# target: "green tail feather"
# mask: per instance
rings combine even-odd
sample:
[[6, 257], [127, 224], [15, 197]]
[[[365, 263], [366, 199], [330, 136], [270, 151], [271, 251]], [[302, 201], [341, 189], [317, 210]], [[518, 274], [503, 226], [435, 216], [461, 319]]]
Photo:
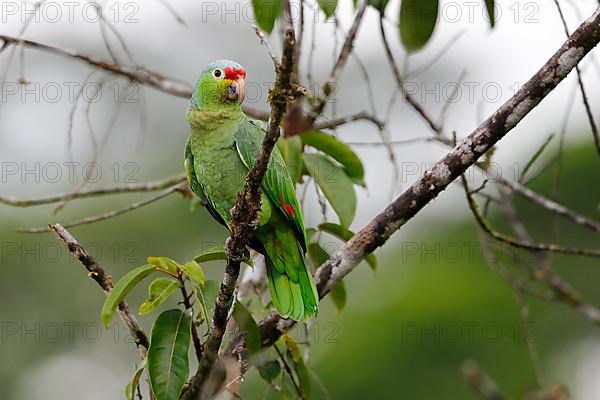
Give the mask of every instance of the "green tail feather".
[[[298, 320], [308, 319], [317, 315], [318, 294], [309, 270], [302, 252], [291, 229], [276, 230], [276, 233], [258, 235], [265, 249], [265, 255], [269, 288], [275, 307], [282, 316]], [[281, 243], [289, 243], [288, 247]]]
[[270, 292], [274, 304], [278, 312], [284, 317], [288, 317], [297, 320], [302, 320], [314, 317], [317, 313], [317, 293], [312, 279], [308, 277], [308, 271], [304, 270], [301, 274], [301, 279], [296, 283], [292, 282], [287, 274], [279, 272], [272, 264], [267, 255], [267, 273]]

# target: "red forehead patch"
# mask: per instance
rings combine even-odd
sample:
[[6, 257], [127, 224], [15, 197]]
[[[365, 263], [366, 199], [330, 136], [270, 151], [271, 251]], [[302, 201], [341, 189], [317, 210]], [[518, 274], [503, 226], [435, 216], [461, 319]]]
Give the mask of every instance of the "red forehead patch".
[[239, 78], [245, 78], [246, 76], [246, 71], [242, 68], [238, 69], [230, 67], [226, 67], [224, 70], [225, 74], [225, 79], [233, 80], [237, 80]]

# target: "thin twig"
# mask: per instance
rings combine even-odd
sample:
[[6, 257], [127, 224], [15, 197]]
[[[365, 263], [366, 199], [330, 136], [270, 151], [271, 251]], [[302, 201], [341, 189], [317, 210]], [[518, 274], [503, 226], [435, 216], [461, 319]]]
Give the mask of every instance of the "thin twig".
[[461, 178], [469, 206], [477, 222], [484, 231], [497, 240], [513, 246], [535, 251], [543, 251], [592, 257], [600, 257], [600, 250], [580, 248], [568, 247], [556, 244], [544, 243], [535, 243], [520, 240], [499, 232], [495, 231], [491, 225], [482, 214], [478, 204], [474, 199], [470, 191], [466, 177], [462, 174]]
[[[122, 107], [124, 103], [119, 101], [115, 105], [114, 111], [111, 115], [106, 131], [100, 145], [98, 145], [91, 120], [90, 111], [93, 102], [88, 102], [85, 111], [85, 115], [89, 130], [93, 143], [93, 159], [89, 162], [96, 163], [100, 152], [103, 151], [107, 143], [111, 132], [115, 126]], [[53, 210], [53, 214], [57, 214], [61, 210], [72, 200], [74, 195], [83, 189], [90, 181], [90, 171], [87, 169], [85, 178], [74, 188], [69, 197], [59, 203]], [[106, 79], [103, 79], [99, 84], [98, 90], [101, 90], [102, 86], [106, 83]], [[119, 89], [119, 99], [121, 94], [121, 89]], [[71, 149], [69, 149], [69, 153], [71, 153]]]
[[475, 361], [468, 360], [463, 363], [461, 370], [465, 379], [473, 388], [477, 392], [486, 400], [504, 400], [505, 397], [499, 390], [496, 383], [483, 371]]
[[279, 61], [277, 56], [275, 53], [274, 49], [269, 41], [264, 34], [258, 27], [258, 26], [253, 24], [252, 27], [260, 40], [260, 43], [266, 47], [269, 55], [272, 61], [275, 68], [279, 65]]
[[418, 102], [406, 89], [404, 80], [394, 59], [392, 51], [386, 36], [383, 18], [383, 14], [380, 14], [379, 23], [380, 32], [386, 55], [390, 66], [396, 80], [397, 85], [401, 92], [405, 100], [427, 123], [433, 131], [439, 135], [442, 135], [442, 129]]
[[[194, 347], [196, 357], [199, 363], [201, 359], [203, 350], [202, 342], [201, 344], [195, 319], [191, 325], [191, 330], [192, 340]], [[185, 280], [183, 274], [179, 271], [177, 278], [180, 284], [180, 290], [182, 295], [183, 301], [182, 299], [183, 304], [187, 310], [191, 310], [193, 314], [193, 307], [190, 301], [191, 296], [187, 291], [185, 284]]]
[[356, 114], [344, 117], [337, 118], [330, 120], [313, 123], [313, 128], [317, 130], [328, 129], [334, 129], [342, 125], [353, 122], [363, 120], [368, 121], [376, 125], [378, 129], [383, 129], [384, 123], [376, 118], [376, 117], [367, 113], [363, 111]]
[[[553, 296], [550, 300], [563, 302], [570, 306], [586, 318], [595, 324], [600, 326], [600, 310], [591, 304], [585, 301], [574, 287], [563, 279], [552, 269], [545, 256], [539, 252], [535, 251], [529, 251], [535, 261], [535, 268], [529, 271], [532, 278], [538, 281], [545, 283], [553, 292]], [[511, 195], [506, 189], [500, 191], [502, 199], [501, 204], [504, 212], [516, 236], [522, 241], [531, 242], [531, 237], [527, 229], [521, 220], [517, 218]], [[521, 264], [525, 263], [516, 255], [513, 260], [519, 260]]]
[[[551, 196], [558, 201], [561, 196], [560, 188], [562, 175], [564, 164], [564, 148], [569, 120], [573, 110], [574, 100], [577, 91], [578, 85], [573, 85], [567, 101], [567, 107], [564, 114], [559, 135], [559, 140], [557, 153], [553, 161], [557, 164], [554, 173], [553, 186], [551, 192]], [[560, 225], [558, 219], [554, 215], [553, 222], [553, 231], [555, 240], [559, 239], [560, 231]]]
[[[369, 73], [366, 67], [361, 58], [356, 51], [352, 51], [351, 55], [355, 60], [361, 72], [365, 85], [369, 102], [369, 108], [372, 115], [376, 115], [377, 108], [375, 102], [375, 96], [373, 90]], [[336, 30], [340, 31], [345, 37], [347, 34], [339, 22], [338, 18], [335, 16], [336, 25], [335, 23]]]
[[[513, 194], [503, 187], [499, 192], [502, 201], [500, 203], [502, 210], [514, 232], [520, 240], [527, 241], [532, 241], [524, 224], [518, 217], [516, 209], [513, 200]], [[528, 340], [526, 344], [536, 380], [537, 386], [541, 387], [543, 382], [538, 351], [534, 343]], [[521, 318], [526, 325], [531, 322], [529, 306], [524, 295], [526, 293], [521, 286], [510, 283], [514, 290], [516, 299], [521, 309]], [[528, 252], [534, 257], [541, 270], [544, 264], [543, 255], [539, 252], [533, 252]], [[515, 264], [525, 264], [520, 258], [515, 258]], [[529, 272], [532, 270], [526, 265], [521, 268]], [[499, 263], [498, 261], [492, 260], [488, 260], [489, 264]], [[487, 240], [492, 240], [488, 236]]]
[[600, 232], [600, 223], [585, 216], [554, 201], [537, 193], [523, 185], [503, 178], [495, 179], [496, 183], [507, 187], [529, 201], [551, 212], [568, 219], [579, 225], [595, 232]]
[[273, 347], [277, 353], [284, 366], [284, 368], [289, 376], [290, 379], [300, 399], [305, 399], [305, 398], [301, 389], [294, 377], [292, 370], [284, 356], [279, 349], [277, 345], [274, 345]]
[[466, 33], [466, 30], [461, 30], [453, 36], [447, 40], [447, 42], [441, 49], [438, 54], [434, 55], [431, 59], [422, 65], [416, 68], [412, 71], [407, 72], [405, 76], [406, 79], [411, 78], [418, 76], [422, 74], [438, 63], [443, 57], [446, 54], [451, 50], [454, 45], [458, 43], [460, 38]]
[[[406, 145], [419, 143], [434, 142], [439, 141], [435, 138], [429, 137], [424, 137], [420, 138], [414, 138], [402, 140], [393, 141], [389, 141], [387, 144], [394, 146], [401, 145]], [[343, 143], [353, 146], [377, 146], [377, 147], [386, 145], [386, 143], [380, 142], [358, 142], [351, 141]]]
[[68, 199], [81, 199], [116, 194], [124, 193], [147, 192], [165, 189], [186, 181], [185, 175], [177, 175], [175, 176], [153, 181], [127, 184], [99, 189], [91, 189], [78, 191], [77, 193], [68, 192], [34, 199], [20, 199], [9, 196], [0, 196], [0, 203], [16, 207], [29, 207], [55, 203], [64, 201]]
[[363, 19], [364, 13], [368, 4], [368, 1], [364, 0], [359, 5], [351, 27], [347, 34], [336, 62], [334, 65], [330, 74], [330, 82], [337, 82], [341, 73], [345, 66], [347, 61], [353, 50], [356, 36]]
[[436, 124], [442, 131], [444, 126], [447, 113], [450, 108], [454, 102], [455, 97], [466, 75], [466, 70], [463, 70], [460, 74], [456, 83], [451, 93], [446, 100], [439, 115], [438, 120]]
[[82, 96], [84, 89], [97, 70], [92, 70], [85, 78], [75, 97], [70, 111], [68, 120], [69, 122], [67, 129], [66, 142], [66, 151], [69, 163], [73, 161], [72, 146], [75, 115], [79, 102], [79, 100]]
[[322, 114], [328, 99], [332, 92], [333, 92], [334, 86], [338, 80], [341, 73], [344, 68], [349, 57], [352, 52], [356, 36], [364, 15], [368, 2], [367, 0], [362, 0], [355, 15], [353, 23], [347, 35], [341, 50], [331, 72], [328, 80], [323, 87], [323, 94], [318, 98], [307, 117], [310, 125]]
[[[593, 136], [596, 148], [600, 154], [600, 133], [594, 118], [586, 91], [583, 81], [581, 71], [578, 65], [575, 67], [577, 74], [577, 79], [589, 124], [592, 131]], [[562, 9], [558, 0], [554, 0], [557, 9], [567, 38], [570, 36], [569, 30]]]
[[188, 26], [187, 25], [185, 21], [182, 16], [178, 13], [170, 3], [169, 1], [165, 0], [158, 0], [169, 12], [175, 19], [178, 23], [184, 26]]
[[[150, 198], [137, 202], [131, 204], [126, 207], [101, 214], [80, 219], [64, 225], [64, 227], [70, 228], [86, 224], [89, 224], [109, 219], [123, 214], [130, 211], [140, 208], [157, 201], [173, 193], [184, 191], [188, 184], [180, 184], [171, 187]], [[20, 228], [16, 231], [23, 233], [41, 233], [48, 232], [48, 228], [44, 227], [39, 227], [35, 228]]]

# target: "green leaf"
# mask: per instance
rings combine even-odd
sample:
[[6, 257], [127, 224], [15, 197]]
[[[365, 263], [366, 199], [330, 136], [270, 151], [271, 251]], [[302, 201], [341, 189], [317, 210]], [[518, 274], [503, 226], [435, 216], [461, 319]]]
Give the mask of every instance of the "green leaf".
[[[323, 223], [318, 226], [318, 229], [322, 231], [330, 234], [344, 241], [348, 241], [355, 234], [350, 230], [346, 229], [341, 226], [337, 224], [331, 223]], [[369, 265], [374, 272], [377, 267], [377, 259], [375, 255], [371, 253], [365, 256], [365, 260]]]
[[314, 179], [337, 214], [342, 226], [347, 227], [351, 224], [355, 214], [356, 208], [356, 196], [353, 185], [343, 169], [339, 167], [324, 156], [320, 154], [304, 154], [304, 161], [309, 173]]
[[152, 311], [161, 304], [172, 294], [179, 288], [179, 282], [169, 278], [158, 278], [149, 285], [148, 292], [148, 299], [139, 306], [139, 314], [142, 315], [146, 314]]
[[146, 366], [146, 359], [143, 359], [138, 366], [138, 368], [135, 373], [131, 381], [127, 385], [125, 389], [125, 395], [128, 400], [135, 400], [135, 393], [139, 383], [142, 373]]
[[258, 370], [260, 375], [266, 382], [271, 383], [280, 375], [281, 371], [281, 366], [279, 362], [275, 360], [270, 360], [258, 366]]
[[200, 252], [201, 253], [194, 257], [194, 261], [200, 263], [209, 261], [222, 260], [227, 260], [226, 254], [224, 250], [224, 246], [212, 246]]
[[409, 52], [418, 50], [425, 46], [432, 35], [436, 24], [439, 5], [437, 0], [402, 0], [400, 10], [400, 14], [399, 23], [401, 40], [404, 46]]
[[347, 298], [347, 294], [344, 282], [340, 281], [331, 289], [329, 298], [331, 298], [338, 312], [341, 312], [346, 304]]
[[275, 21], [280, 14], [282, 9], [283, 1], [281, 0], [252, 0], [252, 4], [255, 17], [257, 25], [264, 31], [268, 33], [271, 33], [273, 29]]
[[180, 266], [181, 270], [190, 278], [197, 282], [198, 284], [203, 285], [205, 281], [205, 276], [203, 271], [199, 264], [194, 260]]
[[495, 25], [495, 17], [494, 0], [485, 0], [486, 7], [488, 15], [490, 22], [490, 26], [492, 29]]
[[375, 255], [371, 253], [365, 256], [365, 260], [370, 267], [372, 271], [376, 271], [378, 263], [377, 259]]
[[103, 305], [101, 312], [101, 318], [105, 326], [107, 328], [118, 306], [126, 295], [143, 279], [147, 276], [156, 271], [156, 267], [153, 265], [147, 264], [149, 265], [140, 266], [129, 272], [120, 279], [109, 293]]
[[318, 226], [319, 230], [330, 234], [344, 241], [348, 240], [355, 234], [349, 230], [344, 228], [338, 224], [332, 223], [323, 223]]
[[551, 134], [546, 140], [534, 154], [531, 159], [530, 159], [521, 173], [519, 177], [519, 182], [523, 183], [526, 179], [529, 171], [542, 154], [554, 137], [554, 134]]
[[317, 2], [322, 11], [324, 12], [327, 18], [328, 18], [334, 15], [336, 10], [338, 1], [336, 0], [317, 0]]
[[[373, 7], [378, 10], [381, 14], [384, 14], [385, 10], [386, 7], [389, 1], [390, 0], [369, 0], [369, 5]], [[355, 7], [356, 9], [356, 4]]]
[[314, 228], [310, 227], [305, 229], [306, 233], [307, 241], [310, 242], [312, 238], [317, 232], [318, 231]]
[[217, 297], [220, 285], [219, 281], [211, 280], [205, 281], [203, 286], [196, 285], [195, 288], [196, 296], [201, 306], [203, 318], [207, 321], [210, 321], [212, 318], [212, 313], [214, 309], [214, 305]]
[[315, 268], [319, 266], [329, 259], [330, 255], [326, 250], [324, 250], [320, 244], [315, 242], [309, 244], [308, 248], [308, 252], [311, 259]]
[[331, 135], [321, 131], [309, 131], [301, 134], [300, 136], [303, 143], [319, 150], [327, 154], [340, 163], [344, 168], [348, 177], [354, 182], [360, 185], [364, 186], [364, 169], [362, 163], [354, 151], [347, 145]]
[[299, 383], [300, 388], [303, 394], [303, 398], [311, 398], [310, 393], [310, 377], [309, 372], [305, 364], [303, 359], [298, 345], [296, 341], [289, 335], [285, 335], [285, 342], [288, 350], [287, 354], [289, 359], [293, 362], [294, 368], [298, 377]]
[[190, 343], [192, 318], [190, 313], [176, 309], [162, 312], [156, 320], [152, 329], [150, 346], [148, 350], [147, 365], [151, 388], [157, 400], [177, 400], [189, 375], [188, 351]]
[[261, 338], [259, 329], [254, 319], [248, 310], [238, 301], [236, 301], [233, 311], [233, 316], [241, 331], [246, 332], [245, 340], [248, 356], [251, 356], [259, 352], [261, 348]]
[[180, 265], [173, 260], [167, 257], [148, 257], [147, 260], [148, 264], [154, 265], [155, 267], [166, 270], [171, 272], [176, 273]]
[[291, 178], [294, 183], [298, 182], [301, 176], [302, 168], [302, 140], [297, 136], [293, 136], [286, 139], [281, 139], [276, 143], [286, 163], [287, 168]]
[[[333, 287], [330, 292], [330, 297], [334, 304], [338, 312], [341, 312], [345, 305], [347, 297], [345, 285], [343, 281], [341, 281]], [[322, 248], [320, 244], [316, 242], [309, 244], [308, 251], [309, 255], [315, 266], [317, 267], [322, 264], [330, 258], [330, 254], [326, 250]], [[333, 225], [339, 226], [340, 225], [332, 224]]]
[[[226, 254], [224, 250], [224, 246], [212, 246], [202, 251], [201, 253], [194, 257], [194, 261], [198, 263], [221, 260], [227, 260]], [[248, 265], [253, 266], [253, 263], [251, 259], [243, 259], [242, 261]]]

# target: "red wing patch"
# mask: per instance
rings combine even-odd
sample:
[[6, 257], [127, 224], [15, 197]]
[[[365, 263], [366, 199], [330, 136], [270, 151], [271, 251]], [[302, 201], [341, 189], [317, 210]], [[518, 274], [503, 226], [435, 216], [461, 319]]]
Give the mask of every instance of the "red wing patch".
[[292, 217], [295, 217], [295, 213], [293, 207], [289, 204], [286, 203], [281, 196], [278, 196], [279, 201], [281, 205], [287, 214], [288, 214]]

